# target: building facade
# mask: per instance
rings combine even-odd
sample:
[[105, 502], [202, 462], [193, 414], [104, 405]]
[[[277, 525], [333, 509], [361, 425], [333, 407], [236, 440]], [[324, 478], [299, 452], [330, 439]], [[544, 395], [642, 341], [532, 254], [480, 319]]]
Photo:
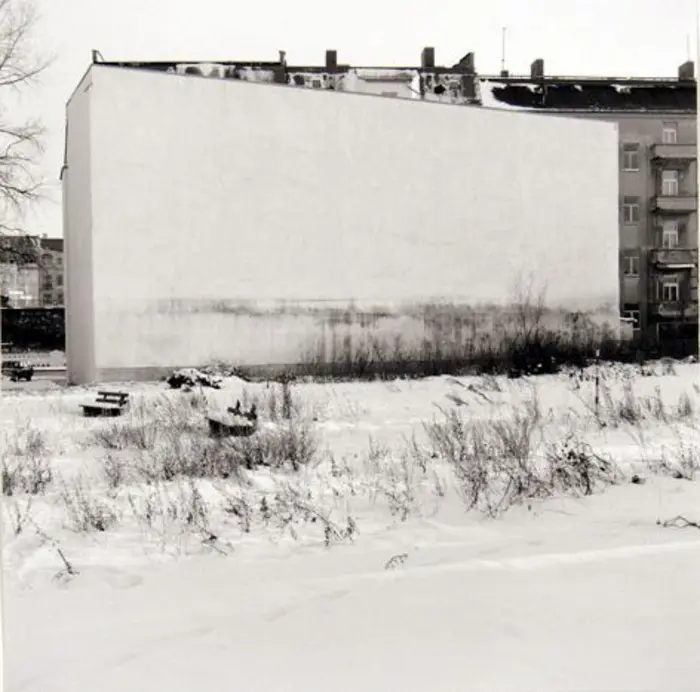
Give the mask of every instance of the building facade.
[[39, 292], [39, 270], [36, 264], [19, 264], [12, 262], [0, 263], [0, 293], [2, 297], [3, 307], [17, 308], [40, 307]]
[[488, 105], [497, 108], [535, 108], [539, 112], [615, 122], [619, 127], [620, 248], [621, 313], [632, 323], [640, 343], [650, 352], [662, 355], [682, 356], [698, 352], [698, 245], [697, 94], [693, 62], [680, 65], [677, 79], [566, 78], [545, 76], [543, 60], [534, 61], [529, 78], [504, 76], [481, 78], [482, 91], [488, 91]]
[[[67, 369], [71, 383], [153, 377], [171, 369], [223, 361], [250, 368], [282, 367], [355, 356], [366, 346], [374, 353], [422, 353], [421, 349], [465, 348], [468, 339], [491, 339], [506, 327], [521, 290], [545, 288], [546, 319], [562, 330], [584, 322], [619, 331], [618, 188], [618, 134], [616, 124], [519, 112], [502, 112], [451, 105], [450, 79], [430, 71], [435, 100], [450, 99], [446, 104], [282, 86], [223, 76], [224, 68], [156, 70], [93, 63], [67, 105], [66, 157], [62, 175], [67, 277]], [[387, 92], [392, 81], [379, 74], [372, 87]], [[575, 171], [559, 152], [566, 150], [576, 163]]]
[[62, 307], [64, 303], [63, 239], [32, 236], [5, 236], [0, 241], [0, 290], [4, 306], [14, 308], [35, 308]]
[[619, 222], [620, 310], [642, 346], [650, 351], [679, 355], [697, 351], [698, 333], [697, 93], [693, 62], [682, 64], [675, 79], [593, 78], [547, 76], [543, 59], [534, 60], [529, 76], [510, 76], [506, 71], [494, 76], [478, 75], [473, 53], [468, 53], [452, 66], [437, 66], [434, 48], [423, 48], [419, 66], [357, 67], [339, 63], [337, 50], [327, 50], [325, 64], [316, 66], [290, 66], [283, 51], [275, 62], [172, 63], [107, 63], [116, 66], [180, 74], [335, 91], [507, 110], [523, 110], [552, 115], [615, 122], [619, 131]]
[[65, 305], [64, 288], [64, 261], [63, 238], [40, 238], [41, 260], [39, 266], [40, 296], [40, 306], [45, 307], [61, 307]]

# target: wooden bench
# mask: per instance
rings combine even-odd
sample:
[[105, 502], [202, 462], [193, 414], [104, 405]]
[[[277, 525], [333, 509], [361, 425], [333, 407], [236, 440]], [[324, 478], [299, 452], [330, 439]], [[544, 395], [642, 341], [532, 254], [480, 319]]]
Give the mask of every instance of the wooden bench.
[[118, 391], [98, 391], [96, 399], [92, 402], [81, 405], [84, 415], [88, 417], [103, 416], [120, 416], [128, 404], [129, 393]]

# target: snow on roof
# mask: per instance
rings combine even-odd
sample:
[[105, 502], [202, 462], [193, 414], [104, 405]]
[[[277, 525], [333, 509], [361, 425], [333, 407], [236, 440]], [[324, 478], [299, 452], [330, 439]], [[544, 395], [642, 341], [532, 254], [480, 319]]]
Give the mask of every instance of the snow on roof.
[[363, 68], [354, 68], [352, 71], [358, 78], [369, 81], [404, 81], [409, 82], [413, 80], [417, 71], [407, 70], [398, 70], [390, 68], [385, 69]]

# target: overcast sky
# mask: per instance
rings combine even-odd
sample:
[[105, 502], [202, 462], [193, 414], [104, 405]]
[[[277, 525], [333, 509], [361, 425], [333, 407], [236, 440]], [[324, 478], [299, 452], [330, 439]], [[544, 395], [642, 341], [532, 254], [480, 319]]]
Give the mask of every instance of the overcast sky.
[[275, 60], [282, 49], [291, 64], [322, 64], [326, 48], [338, 49], [340, 62], [361, 65], [418, 65], [423, 46], [435, 46], [437, 64], [452, 64], [469, 51], [474, 51], [478, 71], [492, 74], [500, 69], [502, 27], [507, 26], [506, 63], [512, 73], [527, 73], [533, 59], [543, 57], [549, 74], [586, 75], [676, 76], [677, 66], [688, 58], [687, 37], [691, 39], [692, 58], [696, 59], [696, 0], [462, 0], [359, 0], [335, 4], [311, 0], [248, 2], [222, 0], [35, 0], [42, 15], [36, 38], [40, 49], [57, 57], [39, 86], [23, 97], [19, 109], [42, 117], [48, 130], [43, 165], [50, 200], [39, 205], [24, 221], [32, 233], [62, 236], [59, 175], [63, 154], [65, 102], [90, 62], [92, 48], [99, 49], [106, 60]]

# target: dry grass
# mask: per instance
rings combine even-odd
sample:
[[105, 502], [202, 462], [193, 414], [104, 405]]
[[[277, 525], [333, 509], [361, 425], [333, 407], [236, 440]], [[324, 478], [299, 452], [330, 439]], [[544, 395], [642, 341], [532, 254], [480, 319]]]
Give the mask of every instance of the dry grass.
[[649, 470], [691, 481], [700, 473], [700, 434], [695, 425], [696, 398], [691, 392], [670, 403], [658, 388], [650, 395], [639, 395], [636, 376], [620, 375], [621, 387], [614, 387], [610, 372], [599, 382], [597, 407], [591, 397], [594, 389], [584, 380], [577, 391], [589, 410], [584, 418], [563, 423], [564, 414], [553, 419], [543, 414], [537, 397], [499, 409], [488, 408], [504, 390], [503, 381], [489, 374], [480, 379], [478, 404], [491, 412], [481, 419], [470, 417], [471, 404], [443, 410], [437, 419], [424, 424], [414, 437], [390, 446], [370, 437], [368, 449], [357, 458], [337, 457], [324, 451], [316, 422], [318, 414], [299, 394], [299, 388], [288, 380], [255, 389], [243, 387], [242, 407], [257, 404], [261, 426], [252, 437], [210, 439], [206, 425], [207, 401], [200, 392], [182, 392], [149, 400], [137, 400], [121, 420], [93, 421], [88, 443], [99, 463], [101, 483], [82, 475], [68, 483], [53, 473], [46, 433], [30, 423], [7, 435], [2, 456], [3, 492], [13, 500], [4, 508], [12, 534], [19, 535], [35, 525], [32, 513], [38, 496], [55, 487], [68, 530], [82, 534], [107, 533], [117, 528], [154, 537], [163, 549], [188, 544], [228, 554], [231, 549], [225, 538], [232, 530], [240, 535], [276, 530], [297, 540], [303, 535], [329, 546], [355, 539], [359, 522], [350, 504], [380, 505], [396, 523], [424, 513], [430, 501], [437, 506], [454, 486], [468, 508], [495, 518], [513, 507], [557, 496], [585, 497], [600, 492], [623, 477], [614, 461], [594, 451], [585, 435], [598, 425], [638, 432], [641, 446], [648, 423], [676, 435]]
[[31, 423], [27, 422], [15, 430], [12, 435], [6, 432], [4, 436], [4, 442], [0, 456], [0, 475], [2, 482], [2, 492], [4, 496], [25, 495], [36, 495], [43, 494], [53, 481], [53, 473], [50, 463], [50, 453], [45, 434]]
[[447, 462], [453, 470], [461, 494], [468, 509], [476, 509], [491, 517], [497, 516], [516, 504], [557, 495], [588, 495], [600, 488], [615, 482], [618, 475], [613, 463], [594, 454], [590, 446], [572, 431], [553, 443], [545, 440], [543, 420], [537, 401], [533, 400], [513, 410], [504, 418], [471, 421], [457, 408], [445, 413], [442, 420], [426, 425], [432, 455]]

